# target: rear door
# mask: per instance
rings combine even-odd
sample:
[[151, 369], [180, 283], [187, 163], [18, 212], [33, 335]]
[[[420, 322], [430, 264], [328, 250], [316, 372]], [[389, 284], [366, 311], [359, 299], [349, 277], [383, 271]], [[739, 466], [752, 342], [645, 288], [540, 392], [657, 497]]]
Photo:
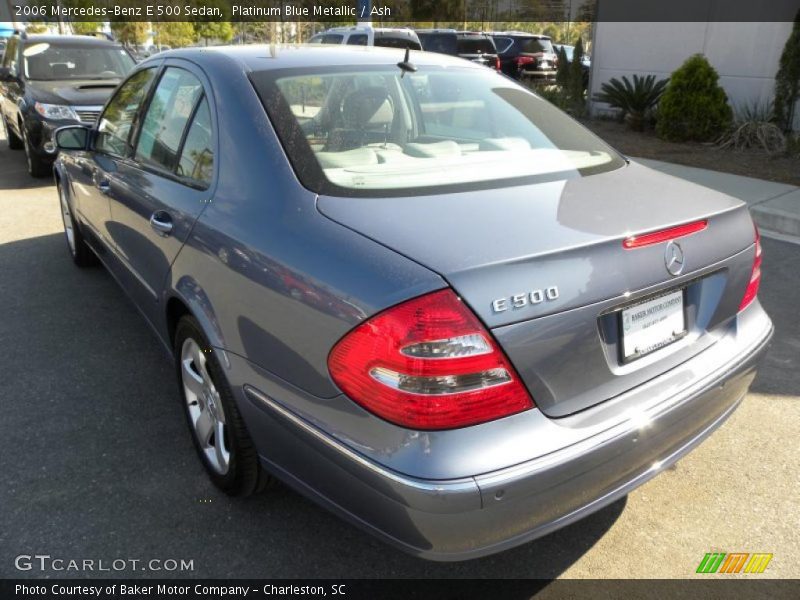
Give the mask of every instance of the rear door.
[[213, 102], [210, 96], [210, 87], [201, 71], [189, 63], [173, 60], [166, 63], [135, 133], [136, 138], [131, 159], [120, 164], [118, 170], [109, 176], [114, 191], [111, 202], [111, 221], [109, 228], [117, 253], [127, 268], [126, 287], [147, 315], [153, 318], [158, 310], [163, 283], [172, 263], [204, 207], [212, 196], [214, 179], [215, 133]]

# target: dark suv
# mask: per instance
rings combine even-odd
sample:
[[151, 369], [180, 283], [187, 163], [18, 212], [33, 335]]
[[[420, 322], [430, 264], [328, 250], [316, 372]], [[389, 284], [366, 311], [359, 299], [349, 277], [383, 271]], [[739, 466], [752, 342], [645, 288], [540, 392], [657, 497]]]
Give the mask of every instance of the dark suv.
[[538, 80], [554, 80], [557, 72], [558, 60], [550, 37], [524, 32], [513, 32], [494, 32], [490, 34], [493, 39], [499, 55], [502, 72], [515, 79], [530, 78]]
[[28, 36], [23, 33], [9, 38], [0, 70], [0, 119], [3, 123], [10, 149], [25, 149], [30, 175], [37, 177], [49, 175], [57, 150], [51, 135], [58, 127], [79, 123], [93, 125], [106, 101], [118, 84], [135, 65], [135, 61], [121, 45], [97, 37], [83, 36]]
[[499, 70], [500, 66], [499, 57], [492, 38], [488, 35], [483, 33], [462, 31], [461, 32], [451, 29], [424, 29], [416, 31], [422, 45], [423, 50], [456, 56]]

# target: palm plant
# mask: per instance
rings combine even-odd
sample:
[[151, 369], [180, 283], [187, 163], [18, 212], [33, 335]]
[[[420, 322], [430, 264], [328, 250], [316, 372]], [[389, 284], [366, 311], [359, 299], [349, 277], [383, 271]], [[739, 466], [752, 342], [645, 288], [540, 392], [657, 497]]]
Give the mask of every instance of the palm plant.
[[622, 115], [628, 122], [631, 128], [635, 130], [642, 130], [649, 112], [656, 106], [668, 83], [668, 79], [656, 80], [655, 74], [645, 76], [633, 75], [632, 83], [625, 75], [621, 79], [613, 78], [601, 85], [601, 92], [595, 95], [595, 100], [606, 103], [612, 107], [621, 109]]

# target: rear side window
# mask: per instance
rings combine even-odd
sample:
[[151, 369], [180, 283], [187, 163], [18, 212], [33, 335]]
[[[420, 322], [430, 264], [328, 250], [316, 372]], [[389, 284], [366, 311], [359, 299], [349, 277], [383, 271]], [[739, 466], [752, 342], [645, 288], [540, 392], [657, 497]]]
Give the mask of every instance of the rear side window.
[[156, 89], [141, 128], [135, 156], [137, 161], [171, 172], [175, 170], [177, 159], [184, 133], [196, 107], [198, 101], [203, 92], [202, 85], [194, 75], [183, 69], [171, 67], [166, 69]]
[[357, 45], [364, 46], [368, 45], [368, 36], [364, 34], [354, 34], [349, 37], [347, 41], [347, 45]]
[[205, 186], [209, 185], [212, 179], [214, 158], [212, 125], [209, 107], [207, 99], [203, 98], [198, 106], [184, 142], [177, 168], [177, 175]]
[[130, 149], [130, 136], [132, 127], [137, 114], [146, 96], [155, 75], [155, 69], [150, 67], [135, 74], [118, 89], [99, 120], [98, 131], [95, 143], [95, 150], [115, 156], [122, 157], [128, 156]]
[[494, 42], [498, 53], [502, 54], [510, 50], [513, 43], [513, 39], [506, 37], [493, 37]]
[[496, 50], [494, 45], [490, 38], [484, 37], [468, 37], [458, 39], [458, 52], [461, 54], [495, 54]]

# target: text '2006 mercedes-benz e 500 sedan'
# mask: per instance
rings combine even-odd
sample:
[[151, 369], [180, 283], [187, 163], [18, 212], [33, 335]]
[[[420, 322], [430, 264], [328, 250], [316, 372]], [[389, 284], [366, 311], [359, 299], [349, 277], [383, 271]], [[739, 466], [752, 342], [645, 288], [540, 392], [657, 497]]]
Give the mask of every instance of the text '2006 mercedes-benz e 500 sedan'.
[[79, 267], [100, 260], [121, 284], [173, 355], [187, 420], [200, 458], [214, 483], [230, 494], [251, 494], [275, 476], [330, 509], [406, 551], [431, 559], [459, 560], [488, 554], [534, 539], [609, 504], [677, 461], [723, 423], [745, 395], [773, 326], [757, 300], [761, 255], [758, 232], [742, 202], [629, 162], [577, 123], [533, 93], [491, 70], [440, 54], [374, 48], [253, 46], [172, 51], [142, 62], [109, 99], [95, 128], [68, 127], [56, 133], [60, 152], [55, 170], [68, 247]]

